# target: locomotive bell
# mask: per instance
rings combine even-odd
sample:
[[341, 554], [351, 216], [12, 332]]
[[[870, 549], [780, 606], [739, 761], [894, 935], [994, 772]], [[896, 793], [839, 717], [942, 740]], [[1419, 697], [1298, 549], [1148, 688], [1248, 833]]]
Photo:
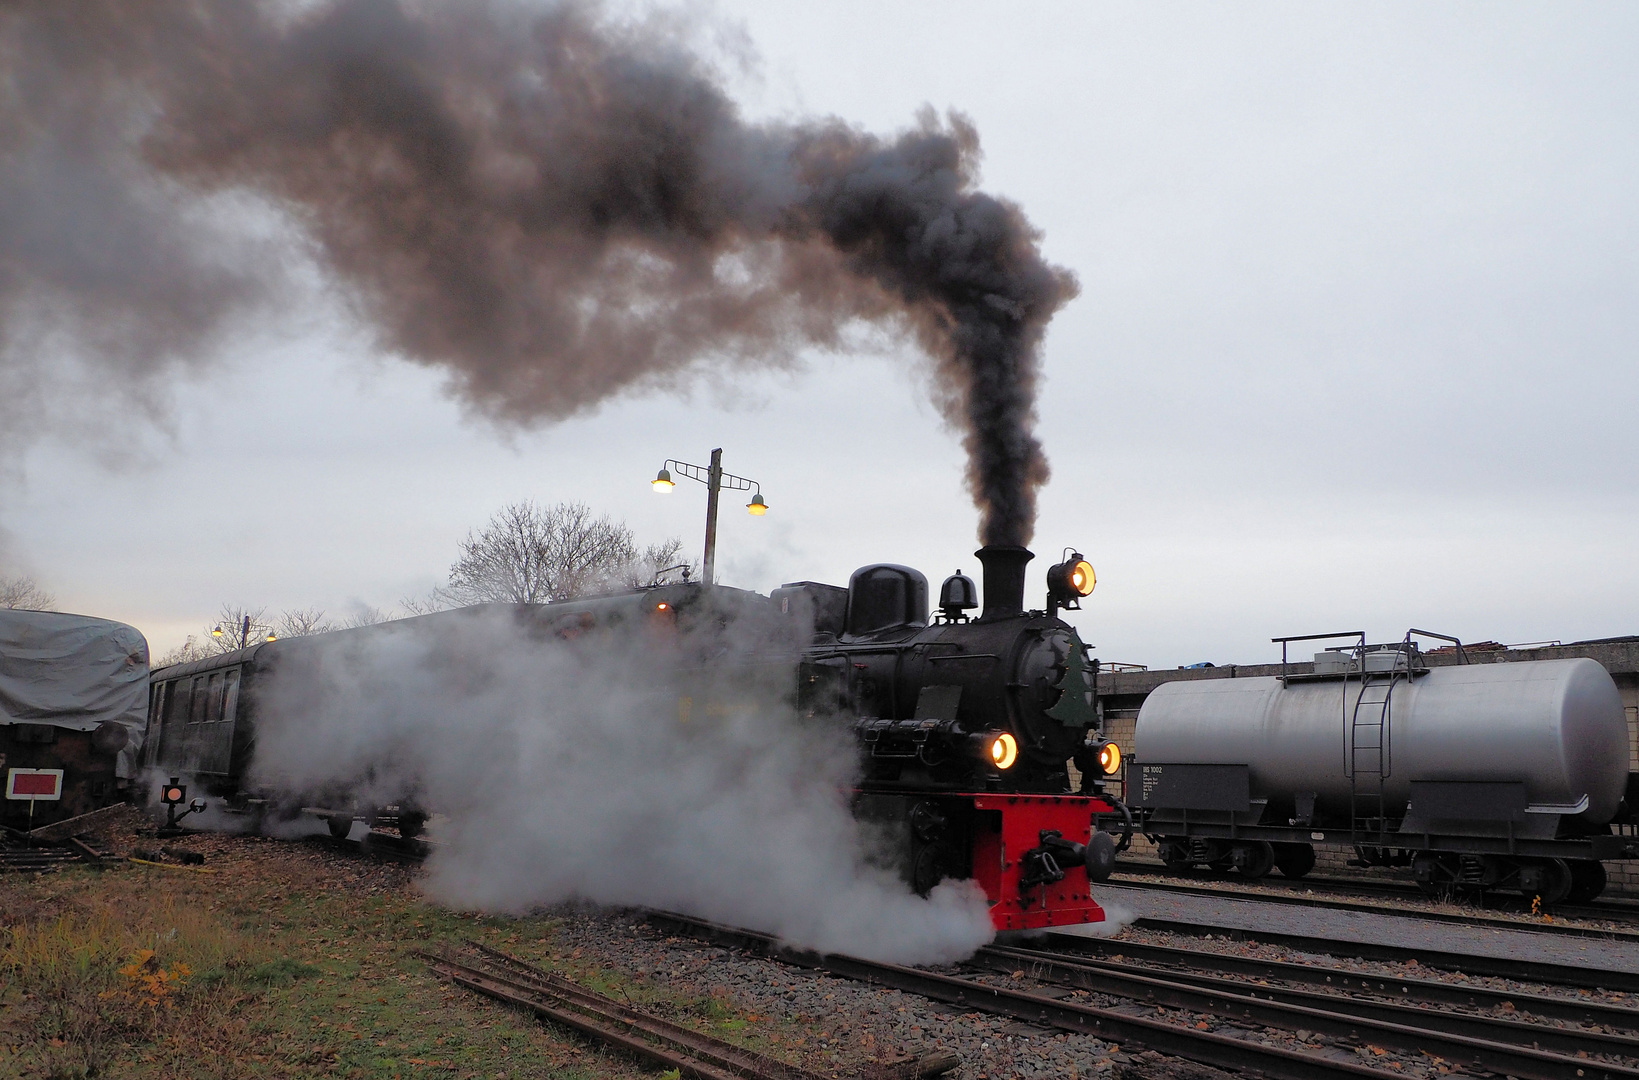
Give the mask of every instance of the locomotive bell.
[[963, 612], [978, 607], [977, 588], [973, 580], [958, 570], [942, 583], [939, 605], [945, 618], [950, 621], [960, 621], [966, 618]]

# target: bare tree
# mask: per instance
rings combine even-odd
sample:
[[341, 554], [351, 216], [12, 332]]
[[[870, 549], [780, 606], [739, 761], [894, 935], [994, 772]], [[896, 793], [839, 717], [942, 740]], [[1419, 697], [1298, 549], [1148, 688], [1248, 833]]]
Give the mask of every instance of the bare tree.
[[0, 576], [0, 608], [43, 611], [54, 610], [55, 597], [44, 589], [32, 578], [22, 575], [15, 577]]
[[267, 619], [265, 606], [254, 609], [224, 603], [219, 610], [216, 622], [201, 634], [201, 643], [204, 647], [203, 655], [215, 655], [234, 651], [244, 646], [262, 640], [266, 633], [275, 629]]
[[278, 638], [292, 638], [325, 633], [339, 628], [337, 624], [327, 619], [322, 609], [312, 608], [283, 612], [275, 632]]
[[693, 564], [681, 558], [682, 541], [674, 537], [660, 543], [650, 545], [624, 569], [621, 575], [622, 582], [626, 587], [634, 589], [659, 583], [669, 578], [672, 573], [680, 573], [686, 578], [694, 573]]
[[439, 602], [465, 604], [484, 602], [540, 603], [586, 595], [605, 588], [648, 583], [682, 546], [675, 540], [652, 546], [640, 554], [630, 529], [606, 516], [595, 517], [585, 504], [563, 503], [544, 508], [528, 500], [502, 507], [483, 528], [468, 535], [450, 572], [449, 584], [434, 593]]
[[[353, 613], [343, 620], [341, 627], [346, 628], [355, 628], [374, 625], [392, 620], [395, 616], [376, 607], [355, 601]], [[412, 610], [411, 614], [417, 613]]]

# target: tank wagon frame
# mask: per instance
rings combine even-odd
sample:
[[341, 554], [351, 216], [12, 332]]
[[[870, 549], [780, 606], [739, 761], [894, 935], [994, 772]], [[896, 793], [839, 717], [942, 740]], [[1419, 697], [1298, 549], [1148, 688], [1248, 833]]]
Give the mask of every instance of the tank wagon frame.
[[[1516, 891], [1548, 902], [1591, 899], [1606, 885], [1605, 863], [1639, 858], [1633, 809], [1639, 777], [1631, 765], [1637, 641], [1618, 641], [1511, 651], [1494, 645], [1466, 648], [1455, 638], [1413, 629], [1399, 642], [1372, 645], [1361, 632], [1272, 639], [1283, 647], [1282, 664], [1106, 673], [1099, 682], [1106, 723], [1132, 750], [1121, 780], [1142, 832], [1169, 867], [1207, 866], [1256, 878], [1275, 870], [1299, 878], [1315, 865], [1317, 847], [1348, 850], [1354, 867], [1411, 867], [1416, 884], [1430, 892], [1467, 888]], [[1223, 733], [1199, 723], [1190, 751], [1177, 753], [1178, 701], [1211, 702], [1220, 697]], [[1284, 655], [1292, 644], [1351, 638], [1298, 663]], [[1323, 695], [1338, 705], [1327, 732], [1314, 703]], [[1566, 719], [1552, 709], [1598, 713], [1597, 725]], [[1431, 653], [1419, 649], [1418, 637], [1450, 643]], [[1414, 707], [1436, 719], [1413, 723]], [[1199, 722], [1213, 716], [1211, 704], [1197, 710]], [[1537, 722], [1546, 714], [1565, 729]]]

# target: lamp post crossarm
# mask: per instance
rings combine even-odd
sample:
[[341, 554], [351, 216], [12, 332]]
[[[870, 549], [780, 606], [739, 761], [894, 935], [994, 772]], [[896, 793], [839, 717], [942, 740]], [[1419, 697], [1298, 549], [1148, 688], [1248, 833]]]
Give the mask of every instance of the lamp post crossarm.
[[[711, 468], [691, 464], [673, 459], [667, 459], [663, 464], [663, 468], [706, 485], [711, 486]], [[737, 475], [719, 471], [718, 486], [723, 489], [760, 492], [760, 485], [755, 481]]]

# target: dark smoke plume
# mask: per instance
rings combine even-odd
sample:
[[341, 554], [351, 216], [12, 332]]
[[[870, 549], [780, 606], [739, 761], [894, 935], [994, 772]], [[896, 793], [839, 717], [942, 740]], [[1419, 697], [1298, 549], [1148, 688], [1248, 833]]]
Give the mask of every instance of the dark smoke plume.
[[709, 67], [653, 24], [616, 24], [588, 6], [350, 0], [298, 5], [196, 0], [39, 0], [8, 4], [0, 18], [0, 149], [0, 311], [5, 387], [30, 392], [59, 351], [127, 386], [210, 354], [247, 313], [276, 311], [301, 258], [311, 259], [390, 351], [446, 371], [462, 398], [501, 421], [526, 422], [572, 415], [624, 390], [682, 378], [703, 365], [787, 363], [804, 344], [840, 348], [846, 328], [862, 319], [910, 333], [935, 363], [936, 398], [945, 417], [963, 431], [985, 543], [1026, 543], [1048, 464], [1032, 432], [1039, 349], [1047, 321], [1077, 291], [1073, 276], [1041, 258], [1037, 234], [1016, 205], [975, 190], [979, 140], [967, 120], [923, 115], [914, 129], [886, 139], [834, 120], [760, 125], [744, 121]]

